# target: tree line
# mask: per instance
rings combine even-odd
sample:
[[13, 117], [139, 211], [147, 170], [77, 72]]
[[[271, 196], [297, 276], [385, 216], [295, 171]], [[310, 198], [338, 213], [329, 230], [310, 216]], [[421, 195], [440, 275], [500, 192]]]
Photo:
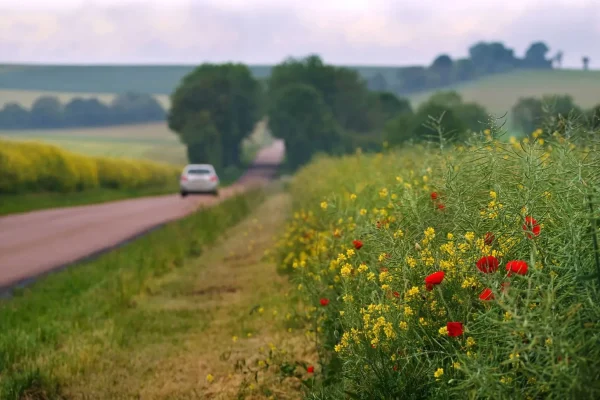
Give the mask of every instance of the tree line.
[[585, 109], [574, 102], [573, 98], [569, 95], [546, 95], [540, 98], [532, 97], [520, 98], [511, 110], [512, 116], [513, 128], [525, 133], [529, 133], [540, 127], [541, 124], [550, 122], [556, 125], [555, 129], [565, 129], [564, 122], [570, 120], [571, 122], [575, 121], [580, 125], [586, 126], [593, 130], [600, 129], [600, 103], [589, 109]]
[[[514, 50], [507, 47], [502, 42], [479, 42], [470, 47], [468, 57], [454, 60], [447, 54], [438, 55], [429, 66], [416, 66], [401, 68], [396, 71], [397, 84], [390, 84], [382, 73], [377, 73], [367, 81], [370, 89], [378, 91], [390, 91], [401, 94], [408, 94], [431, 89], [441, 88], [456, 83], [468, 81], [491, 74], [506, 72], [516, 69], [550, 69], [562, 66], [563, 52], [559, 51], [552, 57], [547, 56], [550, 50], [546, 43], [539, 41], [530, 44], [523, 58], [515, 56]], [[589, 57], [585, 56], [582, 59], [585, 71], [589, 68]]]
[[152, 95], [139, 93], [126, 93], [116, 96], [108, 105], [95, 98], [74, 98], [64, 105], [56, 96], [42, 96], [36, 99], [29, 110], [16, 103], [7, 103], [0, 111], [0, 129], [51, 129], [73, 127], [95, 127], [137, 123], [166, 120], [166, 112], [160, 104]]
[[[413, 110], [408, 100], [389, 92], [370, 90], [366, 81], [353, 69], [325, 64], [319, 56], [313, 55], [300, 59], [290, 58], [274, 67], [269, 78], [263, 81], [255, 80], [246, 64], [203, 64], [185, 77], [171, 96], [171, 109], [168, 115], [169, 126], [187, 147], [189, 162], [212, 163], [218, 168], [241, 165], [241, 143], [261, 118], [266, 117], [272, 134], [286, 142], [286, 164], [293, 169], [305, 164], [317, 153], [336, 155], [352, 152], [359, 148], [368, 151], [380, 151], [385, 140], [392, 146], [410, 142], [439, 140], [438, 134], [441, 126], [445, 140], [464, 139], [472, 132], [478, 132], [488, 127], [491, 121], [489, 112], [482, 105], [464, 101], [457, 92], [439, 92]], [[538, 103], [526, 98], [513, 108], [513, 119], [519, 130], [530, 133], [540, 121], [537, 116]], [[532, 63], [538, 58], [530, 55], [527, 59]], [[565, 103], [563, 110], [571, 109], [571, 105]]]

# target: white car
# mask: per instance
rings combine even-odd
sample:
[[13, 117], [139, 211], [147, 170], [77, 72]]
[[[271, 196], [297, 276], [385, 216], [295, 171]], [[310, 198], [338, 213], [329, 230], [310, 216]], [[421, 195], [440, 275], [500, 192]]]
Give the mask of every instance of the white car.
[[220, 181], [213, 166], [209, 164], [190, 164], [185, 167], [180, 178], [180, 192], [182, 197], [184, 197], [191, 193], [209, 193], [213, 195], [218, 196], [219, 185]]

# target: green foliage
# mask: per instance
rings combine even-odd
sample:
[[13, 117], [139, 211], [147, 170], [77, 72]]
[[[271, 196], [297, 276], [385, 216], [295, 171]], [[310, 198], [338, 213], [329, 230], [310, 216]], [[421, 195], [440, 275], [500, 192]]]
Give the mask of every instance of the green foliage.
[[165, 120], [165, 111], [155, 98], [151, 95], [136, 93], [127, 93], [116, 96], [109, 106], [94, 98], [90, 99], [74, 98], [65, 105], [61, 104], [58, 98], [53, 96], [41, 96], [33, 104], [30, 111], [15, 103], [7, 103], [0, 111], [0, 129], [52, 129], [70, 127], [95, 127]]
[[[467, 146], [449, 147], [443, 152], [415, 146], [384, 154], [321, 158], [302, 169], [290, 184], [295, 212], [276, 249], [280, 267], [292, 272], [292, 278], [312, 319], [311, 332], [319, 348], [323, 372], [308, 398], [327, 399], [327, 394], [343, 392], [351, 399], [511, 399], [598, 398], [600, 394], [600, 315], [597, 249], [600, 177], [600, 142], [589, 139], [585, 128], [576, 129], [569, 140], [560, 134], [540, 141], [541, 133], [510, 144], [496, 140], [502, 132], [494, 128], [470, 139]], [[478, 261], [491, 255], [497, 259], [499, 268], [491, 271]], [[528, 264], [527, 270], [506, 270], [513, 259]], [[462, 329], [449, 334], [449, 322], [461, 322]], [[426, 278], [435, 272], [439, 280]], [[543, 136], [553, 135], [544, 128]]]
[[285, 86], [275, 93], [268, 115], [270, 128], [275, 136], [285, 140], [287, 151], [287, 162], [293, 169], [309, 161], [315, 152], [321, 151], [331, 153], [339, 141], [339, 129], [331, 112], [327, 106], [320, 92], [315, 88], [307, 84], [298, 83]]
[[[260, 117], [261, 99], [260, 85], [245, 64], [203, 64], [184, 77], [181, 83], [171, 97], [171, 108], [168, 118], [169, 128], [176, 132], [188, 147], [188, 153], [191, 159], [200, 160], [211, 150], [202, 149], [204, 143], [212, 143], [217, 135], [220, 140], [219, 157], [221, 161], [219, 166], [241, 165], [241, 144], [243, 139], [249, 135]], [[197, 129], [203, 122], [210, 121], [208, 129]]]
[[568, 95], [546, 95], [540, 99], [532, 97], [522, 98], [512, 107], [512, 119], [514, 128], [528, 134], [534, 131], [544, 120], [547, 125], [549, 130], [565, 130], [560, 125], [565, 123], [559, 121], [569, 117], [574, 117], [579, 116], [584, 112], [574, 102], [572, 97]]
[[[460, 95], [455, 92], [439, 92], [434, 95], [426, 102], [420, 105], [415, 113], [403, 113], [391, 120], [384, 128], [384, 134], [388, 142], [392, 145], [399, 145], [407, 142], [440, 141], [439, 134], [443, 133], [444, 139], [449, 140], [466, 139], [469, 132], [478, 132], [488, 122], [489, 118], [487, 111], [479, 105], [474, 103], [464, 103]], [[443, 128], [443, 132], [437, 131], [440, 124]]]

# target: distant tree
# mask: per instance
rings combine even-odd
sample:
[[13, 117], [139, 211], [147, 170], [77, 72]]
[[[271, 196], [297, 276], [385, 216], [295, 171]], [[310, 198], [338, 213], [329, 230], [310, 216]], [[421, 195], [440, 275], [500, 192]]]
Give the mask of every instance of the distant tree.
[[533, 97], [527, 97], [525, 98], [520, 98], [511, 110], [512, 114], [512, 120], [514, 128], [523, 132], [524, 133], [529, 134], [539, 127], [542, 121], [543, 115], [543, 105], [541, 100]]
[[546, 60], [546, 55], [549, 51], [548, 46], [543, 42], [536, 42], [531, 44], [527, 51], [523, 60], [523, 66], [529, 68], [544, 69], [551, 68], [552, 64], [551, 60]]
[[286, 145], [286, 158], [291, 167], [295, 168], [307, 163], [318, 152], [333, 153], [340, 142], [340, 133], [334, 117], [320, 92], [313, 86], [302, 83], [294, 83], [281, 88], [274, 93], [275, 97], [271, 103], [268, 115], [270, 128], [275, 137], [283, 139]]
[[22, 129], [30, 127], [31, 121], [31, 116], [29, 111], [20, 105], [16, 103], [7, 103], [0, 111], [0, 128], [5, 129]]
[[553, 60], [558, 68], [562, 68], [562, 64], [563, 56], [564, 56], [563, 51], [558, 51], [554, 57], [553, 56]]
[[430, 87], [431, 77], [431, 73], [427, 68], [419, 66], [410, 67], [400, 68], [397, 73], [397, 76], [400, 81], [400, 89], [401, 93], [410, 93], [426, 89]]
[[515, 58], [513, 50], [505, 47], [503, 43], [497, 42], [488, 43], [484, 42], [480, 42], [470, 47], [469, 52], [470, 58], [474, 65], [477, 71], [484, 73], [495, 73], [508, 71], [519, 65], [518, 64], [518, 59]]
[[388, 92], [377, 93], [378, 103], [379, 101], [379, 107], [384, 115], [384, 121], [392, 118], [399, 114], [410, 113], [412, 112], [412, 108], [409, 100], [405, 98], [398, 98], [395, 94]]
[[590, 59], [588, 56], [584, 56], [582, 59], [583, 64], [583, 68], [584, 70], [588, 70], [589, 69], [589, 65]]
[[447, 85], [451, 82], [453, 67], [453, 61], [448, 55], [444, 54], [439, 56], [435, 59], [430, 67], [430, 70], [439, 76], [441, 85]]
[[[170, 129], [177, 133], [181, 139], [188, 147], [188, 152], [199, 148], [198, 143], [207, 143], [214, 133], [213, 129], [200, 130], [196, 132], [197, 138], [191, 137], [190, 126], [197, 126], [200, 119], [198, 114], [206, 112], [219, 135], [222, 154], [221, 158], [224, 166], [238, 166], [241, 162], [241, 141], [250, 134], [260, 116], [261, 100], [260, 84], [252, 75], [248, 67], [242, 64], [203, 64], [184, 77], [178, 88], [171, 96], [171, 109], [168, 116], [168, 122]], [[200, 153], [192, 159], [200, 158], [205, 153]]]
[[465, 81], [473, 79], [477, 76], [475, 66], [473, 62], [469, 59], [460, 59], [455, 63], [454, 74], [455, 74], [454, 81]]
[[373, 91], [377, 91], [382, 92], [386, 91], [388, 89], [388, 85], [386, 80], [384, 76], [379, 72], [372, 77], [368, 80], [368, 88]]
[[[152, 95], [139, 93], [129, 92], [117, 96], [110, 104], [110, 112], [115, 123], [135, 123], [151, 121], [160, 121], [165, 119], [165, 111], [160, 104]], [[101, 112], [98, 106], [88, 104], [85, 106], [95, 107], [97, 112]]]
[[63, 114], [63, 106], [57, 97], [51, 96], [42, 96], [35, 100], [31, 108], [30, 115], [31, 113], [31, 125], [35, 128], [57, 128], [63, 126], [64, 121]]
[[108, 106], [94, 98], [90, 99], [74, 98], [65, 105], [64, 110], [64, 119], [65, 125], [74, 127], [95, 126], [100, 126], [113, 124], [117, 122], [115, 117]]

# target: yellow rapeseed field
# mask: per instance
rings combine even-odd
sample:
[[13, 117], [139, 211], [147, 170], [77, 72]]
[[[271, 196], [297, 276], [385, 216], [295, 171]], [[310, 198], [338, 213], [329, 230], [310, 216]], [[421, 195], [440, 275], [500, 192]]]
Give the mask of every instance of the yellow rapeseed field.
[[90, 157], [69, 152], [56, 146], [37, 142], [21, 142], [0, 140], [0, 193], [17, 193], [47, 191], [52, 192], [69, 192], [101, 187], [117, 189], [125, 189], [157, 186], [166, 184], [176, 179], [180, 171], [174, 166], [146, 161], [107, 158], [103, 157]]

